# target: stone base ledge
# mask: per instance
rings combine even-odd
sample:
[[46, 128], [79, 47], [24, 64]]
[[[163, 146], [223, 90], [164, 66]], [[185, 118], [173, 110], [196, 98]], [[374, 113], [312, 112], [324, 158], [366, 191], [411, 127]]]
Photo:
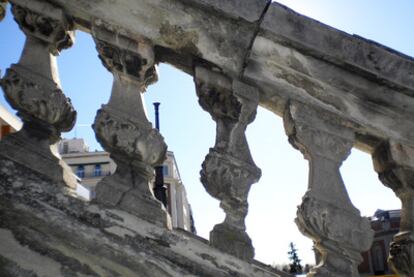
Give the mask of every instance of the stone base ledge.
[[51, 183], [36, 173], [5, 159], [0, 160], [0, 276], [140, 276], [144, 277], [185, 276], [211, 276], [218, 277], [225, 276], [256, 277], [289, 276], [259, 262], [248, 263], [209, 246], [208, 241], [181, 230], [168, 230], [152, 224], [123, 211], [101, 207], [96, 204], [83, 201], [72, 197], [59, 186]]

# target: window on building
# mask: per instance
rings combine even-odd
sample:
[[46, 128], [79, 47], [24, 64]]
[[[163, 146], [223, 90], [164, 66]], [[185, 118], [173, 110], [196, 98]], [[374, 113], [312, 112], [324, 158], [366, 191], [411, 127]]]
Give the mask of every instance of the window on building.
[[101, 176], [102, 174], [101, 166], [100, 164], [96, 164], [95, 167], [94, 171], [94, 175], [95, 177], [97, 176]]
[[77, 169], [76, 174], [79, 178], [84, 178], [85, 176], [85, 169], [84, 165], [78, 165]]
[[63, 145], [63, 151], [62, 149], [63, 153], [63, 154], [67, 154], [69, 150], [68, 149], [68, 142], [64, 142]]
[[163, 168], [163, 174], [164, 176], [168, 176], [169, 174], [169, 170], [168, 165], [164, 165]]

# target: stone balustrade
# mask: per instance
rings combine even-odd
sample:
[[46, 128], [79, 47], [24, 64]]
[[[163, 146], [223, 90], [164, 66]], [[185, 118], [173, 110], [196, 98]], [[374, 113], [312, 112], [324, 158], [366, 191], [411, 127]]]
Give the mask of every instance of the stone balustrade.
[[205, 69], [198, 66], [195, 70], [195, 81], [197, 93], [201, 107], [210, 113], [213, 119], [217, 122], [216, 133], [217, 133], [215, 146], [211, 148], [202, 166], [201, 181], [208, 192], [214, 197], [220, 200], [220, 204], [226, 215], [224, 222], [215, 226], [210, 235], [210, 241], [213, 246], [246, 260], [251, 260], [254, 256], [254, 250], [250, 239], [245, 231], [246, 227], [244, 221], [248, 211], [247, 197], [251, 185], [259, 180], [262, 172], [254, 163], [249, 150], [245, 134], [246, 126], [254, 120], [258, 103], [258, 93], [256, 89], [236, 80], [231, 80], [222, 75]]
[[96, 137], [106, 151], [110, 152], [111, 158], [118, 164], [114, 175], [104, 178], [97, 186], [96, 195], [97, 201], [106, 205], [115, 206], [134, 214], [151, 222], [171, 227], [171, 222], [166, 212], [155, 198], [149, 188], [150, 181], [154, 174], [154, 166], [161, 165], [166, 157], [167, 146], [158, 131], [152, 127], [146, 116], [141, 95], [147, 87], [158, 79], [154, 65], [154, 55], [152, 45], [144, 38], [133, 40], [126, 35], [115, 32], [103, 26], [94, 26], [92, 32], [100, 58], [103, 64], [114, 76], [113, 88], [109, 103], [105, 105], [98, 111], [93, 127]]
[[46, 2], [20, 1], [12, 3], [12, 10], [14, 17], [20, 28], [26, 34], [26, 42], [19, 62], [10, 67], [3, 78], [1, 84], [7, 100], [13, 108], [17, 110], [23, 122], [23, 129], [3, 140], [0, 149], [2, 155], [16, 162], [47, 176], [52, 180], [73, 188], [76, 186], [76, 181], [69, 168], [53, 153], [55, 145], [59, 140], [62, 131], [69, 131], [75, 125], [76, 113], [69, 99], [65, 97], [61, 88], [58, 73], [56, 57], [61, 50], [71, 47], [74, 41], [73, 22], [64, 14], [62, 10]]
[[362, 261], [361, 253], [368, 250], [372, 243], [374, 233], [367, 218], [361, 218], [359, 211], [352, 205], [339, 171], [340, 166], [350, 153], [355, 137], [353, 132], [340, 124], [334, 118], [319, 111], [314, 110], [306, 105], [298, 103], [289, 103], [284, 118], [286, 132], [292, 145], [301, 151], [304, 156], [309, 162], [309, 187], [303, 198], [302, 203], [298, 208], [296, 222], [301, 232], [312, 239], [321, 257], [321, 262], [317, 267], [311, 270], [310, 276], [336, 276], [340, 277], [353, 276], [359, 276], [358, 266]]
[[0, 3], [0, 21], [4, 18], [6, 13], [7, 1], [5, 0], [1, 0]]
[[400, 227], [399, 233], [395, 236], [393, 241], [390, 246], [390, 250], [389, 261], [393, 269], [401, 276], [414, 276], [414, 266], [413, 262], [414, 258], [414, 189], [414, 148], [394, 141], [388, 141], [378, 146], [375, 150], [373, 157], [375, 170], [377, 171], [380, 179], [387, 187], [391, 188], [400, 199], [402, 204]]
[[[392, 243], [389, 260], [394, 270], [402, 276], [412, 276], [414, 272], [413, 236], [414, 100], [414, 60], [377, 44], [335, 30], [267, 0], [229, 1], [203, 0], [125, 0], [119, 3], [109, 0], [92, 1], [74, 0], [9, 0], [14, 18], [27, 37], [21, 59], [8, 69], [1, 83], [6, 98], [24, 122], [23, 129], [0, 142], [0, 240], [20, 255], [12, 256], [0, 245], [0, 273], [28, 274], [27, 267], [41, 275], [43, 271], [36, 261], [45, 263], [50, 276], [86, 275], [99, 276], [284, 276], [254, 260], [254, 249], [245, 227], [249, 188], [261, 177], [261, 171], [253, 161], [245, 135], [246, 128], [254, 120], [258, 104], [284, 117], [286, 133], [292, 146], [301, 151], [309, 163], [309, 186], [297, 211], [296, 223], [301, 232], [312, 240], [322, 260], [307, 276], [357, 277], [362, 252], [370, 248], [373, 236], [369, 223], [351, 203], [339, 169], [353, 147], [357, 146], [373, 155], [374, 167], [383, 183], [394, 191], [402, 203], [401, 230]], [[226, 219], [214, 227], [207, 242], [192, 235], [172, 230], [169, 216], [161, 203], [155, 199], [150, 183], [155, 167], [161, 165], [165, 158], [167, 146], [163, 138], [147, 119], [141, 96], [148, 86], [157, 81], [156, 64], [160, 62], [167, 62], [192, 75], [201, 108], [208, 112], [216, 123], [216, 140], [202, 164], [201, 181], [208, 193], [219, 200]], [[114, 76], [110, 100], [97, 113], [93, 127], [97, 139], [118, 165], [115, 174], [104, 178], [98, 185], [96, 203], [85, 203], [69, 195], [77, 182], [68, 168], [55, 154], [55, 145], [63, 131], [71, 130], [76, 120], [76, 113], [60, 84], [56, 62], [58, 53], [74, 44], [74, 29], [90, 32], [102, 64]], [[24, 251], [35, 257], [29, 266], [24, 267], [20, 256]], [[67, 238], [82, 230], [78, 243]], [[5, 1], [0, 1], [0, 21], [5, 13]], [[30, 245], [24, 250], [20, 244]], [[38, 253], [47, 253], [42, 259]]]

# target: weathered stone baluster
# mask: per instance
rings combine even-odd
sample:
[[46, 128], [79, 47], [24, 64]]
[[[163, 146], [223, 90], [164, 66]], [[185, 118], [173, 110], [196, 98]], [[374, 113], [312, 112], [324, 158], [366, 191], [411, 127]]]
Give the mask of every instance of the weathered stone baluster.
[[314, 110], [310, 107], [297, 103], [291, 103], [287, 108], [284, 118], [286, 132], [292, 145], [300, 150], [309, 162], [309, 186], [302, 203], [298, 208], [296, 222], [301, 232], [313, 240], [316, 248], [321, 253], [321, 260], [318, 266], [312, 269], [308, 276], [354, 277], [359, 275], [357, 267], [362, 260], [360, 253], [369, 249], [372, 242], [373, 232], [367, 219], [361, 218], [360, 213], [351, 203], [339, 171], [341, 164], [349, 154], [354, 142], [354, 133], [342, 126], [336, 124], [337, 120], [324, 113]]
[[76, 180], [71, 171], [64, 163], [51, 152], [56, 149], [55, 144], [60, 138], [61, 131], [71, 131], [76, 119], [76, 114], [70, 101], [62, 92], [58, 75], [56, 57], [62, 49], [72, 46], [74, 38], [70, 21], [66, 18], [62, 10], [46, 2], [34, 1], [12, 0], [12, 12], [20, 28], [26, 35], [26, 40], [21, 58], [17, 64], [13, 64], [7, 71], [1, 83], [7, 100], [14, 109], [18, 110], [18, 114], [22, 119], [24, 124], [22, 130], [8, 136], [1, 142], [0, 149], [1, 155], [32, 169], [48, 177], [57, 182], [65, 182], [70, 186], [75, 186]]
[[254, 120], [258, 103], [258, 93], [256, 89], [237, 81], [233, 81], [220, 74], [198, 67], [195, 71], [195, 82], [200, 105], [205, 110], [210, 113], [217, 124], [216, 130], [217, 134], [215, 146], [211, 148], [202, 166], [201, 181], [208, 192], [214, 197], [221, 201], [220, 205], [226, 215], [224, 222], [215, 226], [210, 235], [210, 243], [221, 250], [247, 260], [254, 258], [254, 250], [249, 237], [245, 231], [245, 220], [248, 210], [247, 198], [250, 187], [253, 183], [257, 182], [261, 175], [261, 171], [255, 164], [251, 156], [245, 134], [246, 126]]
[[391, 188], [400, 199], [402, 203], [400, 227], [399, 233], [395, 235], [390, 247], [389, 258], [389, 262], [394, 270], [402, 277], [409, 277], [414, 276], [414, 147], [391, 141], [381, 145], [375, 149], [373, 156], [374, 166], [379, 175], [380, 180], [388, 187]]
[[117, 166], [115, 174], [104, 178], [97, 186], [96, 193], [96, 200], [106, 205], [117, 207], [134, 214], [148, 221], [164, 226], [170, 227], [170, 221], [160, 202], [155, 199], [149, 185], [154, 173], [154, 166], [162, 164], [166, 156], [167, 147], [162, 137], [157, 130], [152, 128], [152, 124], [148, 121], [143, 103], [142, 94], [148, 86], [158, 80], [154, 64], [154, 55], [152, 45], [144, 39], [133, 40], [123, 35], [111, 31], [103, 27], [94, 27], [93, 34], [100, 59], [105, 67], [113, 74], [114, 79], [111, 97], [108, 104], [104, 105], [98, 112], [93, 126], [97, 139], [115, 162]]
[[0, 21], [5, 17], [7, 5], [7, 0], [0, 0]]

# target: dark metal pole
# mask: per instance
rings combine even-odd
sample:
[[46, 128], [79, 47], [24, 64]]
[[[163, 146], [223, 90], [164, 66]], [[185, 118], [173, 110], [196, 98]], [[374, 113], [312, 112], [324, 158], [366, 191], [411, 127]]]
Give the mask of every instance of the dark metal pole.
[[[167, 207], [167, 202], [166, 189], [164, 185], [163, 166], [163, 165], [159, 166], [155, 167], [156, 176], [155, 174], [154, 194], [157, 199], [161, 202], [162, 202], [165, 207]], [[158, 102], [154, 102], [156, 103], [153, 103], [155, 110], [155, 115], [156, 129], [160, 132], [159, 115], [159, 109], [160, 103]]]
[[160, 131], [159, 116], [159, 108], [160, 104], [159, 102], [155, 102], [153, 103], [155, 110], [155, 114], [156, 128], [159, 132]]

